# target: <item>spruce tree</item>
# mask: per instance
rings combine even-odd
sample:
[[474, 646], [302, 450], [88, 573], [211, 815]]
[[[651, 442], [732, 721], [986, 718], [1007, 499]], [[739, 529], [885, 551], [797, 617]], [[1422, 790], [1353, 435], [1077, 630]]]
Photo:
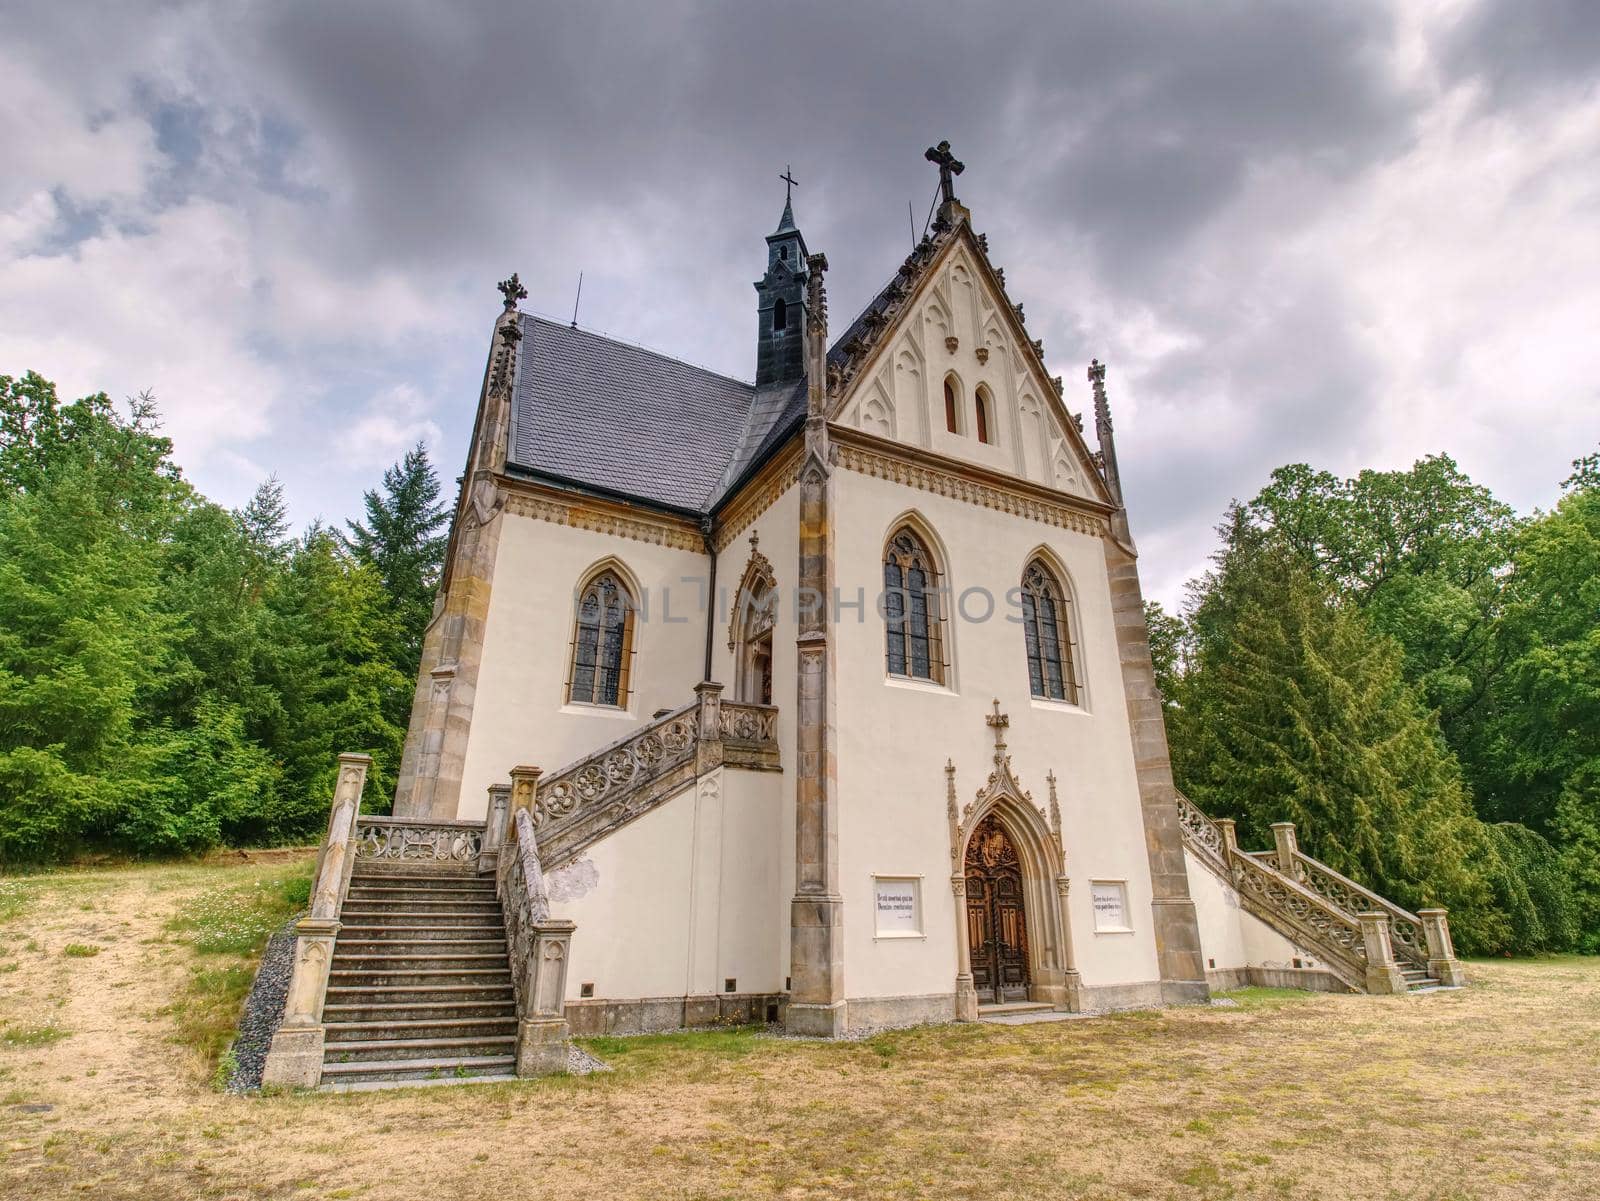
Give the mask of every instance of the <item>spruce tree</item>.
[[423, 633], [430, 618], [446, 547], [448, 514], [439, 502], [441, 487], [421, 442], [384, 473], [381, 490], [368, 490], [364, 495], [366, 521], [350, 521], [343, 543], [358, 563], [373, 567], [391, 603], [396, 619], [394, 637], [380, 649], [387, 663], [408, 678], [414, 678], [420, 658]]

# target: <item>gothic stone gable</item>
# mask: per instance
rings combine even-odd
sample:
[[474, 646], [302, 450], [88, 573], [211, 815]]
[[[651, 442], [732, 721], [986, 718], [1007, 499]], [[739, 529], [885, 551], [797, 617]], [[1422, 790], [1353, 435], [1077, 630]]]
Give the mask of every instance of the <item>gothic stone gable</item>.
[[[915, 292], [899, 309], [867, 362], [853, 374], [834, 406], [835, 421], [866, 433], [980, 465], [1089, 500], [1110, 501], [1075, 420], [1068, 414], [982, 250], [963, 221], [922, 274]], [[980, 390], [987, 398], [987, 443], [980, 441], [976, 408]], [[955, 391], [956, 433], [948, 430], [945, 395], [947, 379]]]

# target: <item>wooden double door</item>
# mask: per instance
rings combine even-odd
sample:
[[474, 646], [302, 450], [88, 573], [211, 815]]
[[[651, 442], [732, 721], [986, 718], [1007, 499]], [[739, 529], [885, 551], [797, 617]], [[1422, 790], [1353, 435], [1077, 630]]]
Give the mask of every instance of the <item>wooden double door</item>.
[[965, 880], [970, 956], [974, 984], [980, 1004], [1029, 1000], [1029, 960], [1022, 874], [1014, 843], [999, 818], [992, 815], [981, 821], [969, 840], [965, 863]]

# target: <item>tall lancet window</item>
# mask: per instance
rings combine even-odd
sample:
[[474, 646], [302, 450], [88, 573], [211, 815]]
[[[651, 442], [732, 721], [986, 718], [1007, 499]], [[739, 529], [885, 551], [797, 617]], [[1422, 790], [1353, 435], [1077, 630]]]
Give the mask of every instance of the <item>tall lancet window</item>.
[[983, 443], [990, 443], [994, 441], [992, 429], [993, 411], [992, 398], [987, 388], [980, 386], [975, 393], [975, 430], [978, 440]]
[[886, 620], [886, 667], [891, 675], [944, 683], [943, 631], [939, 599], [939, 574], [934, 559], [923, 542], [910, 528], [901, 527], [889, 541], [884, 557], [884, 612]]
[[1080, 703], [1080, 690], [1076, 675], [1071, 634], [1070, 593], [1042, 561], [1035, 559], [1027, 566], [1022, 579], [1022, 604], [1025, 644], [1031, 692], [1034, 697]]
[[772, 327], [774, 331], [781, 331], [787, 329], [787, 302], [781, 297], [774, 302]]
[[947, 378], [944, 383], [944, 401], [947, 430], [952, 433], [958, 433], [958, 400], [953, 380]]
[[613, 571], [606, 570], [593, 577], [582, 590], [579, 596], [568, 690], [568, 703], [623, 707], [627, 704], [633, 638], [634, 602], [627, 588]]

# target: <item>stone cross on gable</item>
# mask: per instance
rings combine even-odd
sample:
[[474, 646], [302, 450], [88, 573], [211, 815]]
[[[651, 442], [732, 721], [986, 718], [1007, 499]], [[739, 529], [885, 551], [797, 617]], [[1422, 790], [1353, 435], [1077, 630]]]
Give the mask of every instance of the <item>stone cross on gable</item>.
[[1009, 726], [1009, 716], [1000, 711], [999, 702], [996, 697], [993, 701], [993, 714], [986, 717], [986, 723], [993, 729], [996, 744], [995, 759], [996, 764], [1000, 765], [1005, 758], [1006, 744], [1004, 738], [1004, 732]]
[[509, 278], [498, 283], [497, 288], [502, 294], [504, 298], [504, 308], [508, 311], [515, 308], [519, 299], [527, 298], [528, 294], [526, 289], [520, 282], [518, 274], [514, 272]]
[[943, 204], [947, 205], [957, 203], [953, 188], [953, 176], [961, 174], [964, 170], [964, 164], [955, 158], [951, 152], [949, 140], [943, 140], [935, 147], [927, 149], [925, 153], [926, 160], [938, 164], [940, 171], [940, 184]]

